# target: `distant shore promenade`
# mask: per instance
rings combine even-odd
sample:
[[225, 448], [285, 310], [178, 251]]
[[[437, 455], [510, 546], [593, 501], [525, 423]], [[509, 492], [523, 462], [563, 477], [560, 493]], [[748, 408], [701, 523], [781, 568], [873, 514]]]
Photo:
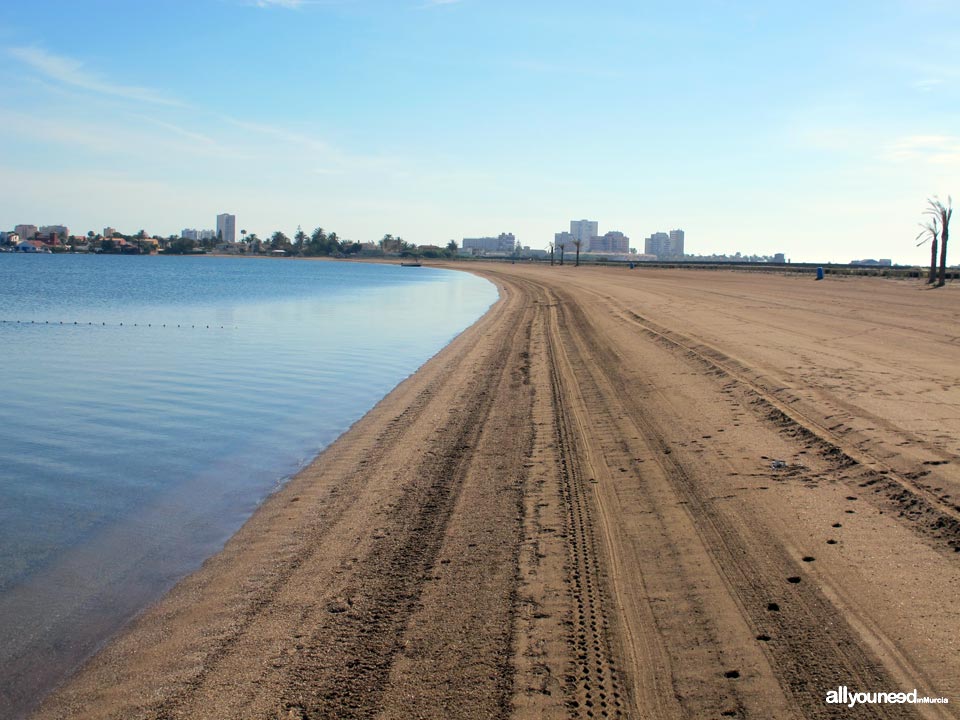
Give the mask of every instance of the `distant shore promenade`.
[[340, 718], [645, 717], [650, 707], [672, 717], [823, 715], [825, 694], [841, 685], [872, 691], [912, 691], [960, 700], [960, 656], [953, 650], [960, 622], [955, 550], [960, 546], [960, 362], [949, 332], [960, 286], [927, 293], [917, 281], [835, 276], [817, 284], [808, 275], [472, 262], [451, 264], [497, 282], [502, 298], [487, 314], [403, 383], [259, 509], [227, 546], [121, 634], [37, 710], [37, 718]]

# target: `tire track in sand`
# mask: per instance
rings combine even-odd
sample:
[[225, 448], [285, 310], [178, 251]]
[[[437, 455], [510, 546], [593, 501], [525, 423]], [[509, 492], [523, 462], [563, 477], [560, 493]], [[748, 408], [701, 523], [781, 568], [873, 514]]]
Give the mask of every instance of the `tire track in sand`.
[[[764, 647], [779, 682], [805, 717], [836, 717], [844, 714], [846, 709], [825, 705], [819, 693], [834, 677], [860, 687], [896, 687], [880, 663], [863, 645], [835, 607], [809, 582], [791, 587], [787, 603], [783, 578], [802, 575], [802, 571], [772, 536], [748, 537], [703, 492], [704, 483], [671, 452], [671, 444], [654, 418], [658, 413], [667, 418], [668, 405], [640, 401], [635, 393], [616, 391], [629, 386], [629, 380], [620, 374], [621, 360], [584, 314], [574, 295], [557, 290], [564, 315], [562, 329], [564, 345], [577, 367], [585, 369], [576, 378], [594, 403], [603, 403], [608, 417], [625, 416], [643, 439], [656, 451], [653, 455], [672, 487], [686, 505], [702, 542], [708, 549], [747, 622], [761, 635], [777, 639]], [[910, 717], [915, 715], [908, 707], [879, 705], [861, 709], [870, 717]], [[722, 714], [739, 715], [736, 708]]]

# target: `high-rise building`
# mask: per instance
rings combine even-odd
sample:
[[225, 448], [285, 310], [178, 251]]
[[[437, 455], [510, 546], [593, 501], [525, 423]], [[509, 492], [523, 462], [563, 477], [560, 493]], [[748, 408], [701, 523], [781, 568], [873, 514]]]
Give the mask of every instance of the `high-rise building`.
[[577, 221], [575, 220], [570, 222], [570, 234], [577, 240], [581, 241], [581, 253], [590, 250], [590, 242], [592, 238], [598, 235], [598, 221], [582, 220]]
[[573, 248], [573, 243], [577, 238], [571, 233], [564, 231], [565, 232], [555, 233], [554, 238], [554, 245], [556, 248], [565, 247]]
[[219, 242], [236, 243], [236, 216], [232, 214], [224, 213], [217, 215], [216, 229]]
[[670, 254], [675, 257], [683, 257], [684, 253], [684, 242], [685, 236], [684, 231], [680, 229], [669, 231], [670, 247]]
[[670, 237], [667, 233], [661, 232], [651, 234], [645, 241], [645, 254], [654, 255], [661, 259], [671, 256]]
[[15, 225], [14, 231], [21, 239], [25, 241], [33, 239], [38, 232], [38, 229], [36, 225], [28, 224]]
[[602, 236], [593, 236], [590, 240], [589, 249], [591, 253], [629, 253], [629, 238], [619, 231], [610, 231]]

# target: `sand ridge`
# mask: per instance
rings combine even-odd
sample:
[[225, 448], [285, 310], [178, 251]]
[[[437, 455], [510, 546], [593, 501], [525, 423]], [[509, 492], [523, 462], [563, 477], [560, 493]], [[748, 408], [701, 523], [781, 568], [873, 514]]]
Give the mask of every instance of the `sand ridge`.
[[960, 357], [958, 288], [924, 292], [917, 284], [868, 278], [825, 280], [725, 272], [471, 264], [470, 269], [498, 283], [502, 297], [489, 313], [400, 386], [260, 509], [223, 550], [134, 623], [37, 711], [37, 718], [516, 718], [850, 717], [850, 710], [825, 703], [825, 693], [841, 684], [867, 691], [910, 691], [951, 698], [948, 706], [874, 705], [856, 711], [863, 717], [955, 717], [960, 697], [960, 575], [957, 571], [960, 428]]

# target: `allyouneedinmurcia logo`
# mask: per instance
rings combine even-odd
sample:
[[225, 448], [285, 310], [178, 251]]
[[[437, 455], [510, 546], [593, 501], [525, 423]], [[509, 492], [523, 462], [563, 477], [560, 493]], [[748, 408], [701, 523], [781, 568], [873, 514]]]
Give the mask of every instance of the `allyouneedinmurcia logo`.
[[845, 686], [840, 686], [835, 690], [831, 690], [826, 693], [826, 704], [842, 704], [851, 708], [859, 704], [948, 704], [950, 699], [943, 697], [920, 696], [917, 688], [909, 692], [867, 692], [851, 691]]

